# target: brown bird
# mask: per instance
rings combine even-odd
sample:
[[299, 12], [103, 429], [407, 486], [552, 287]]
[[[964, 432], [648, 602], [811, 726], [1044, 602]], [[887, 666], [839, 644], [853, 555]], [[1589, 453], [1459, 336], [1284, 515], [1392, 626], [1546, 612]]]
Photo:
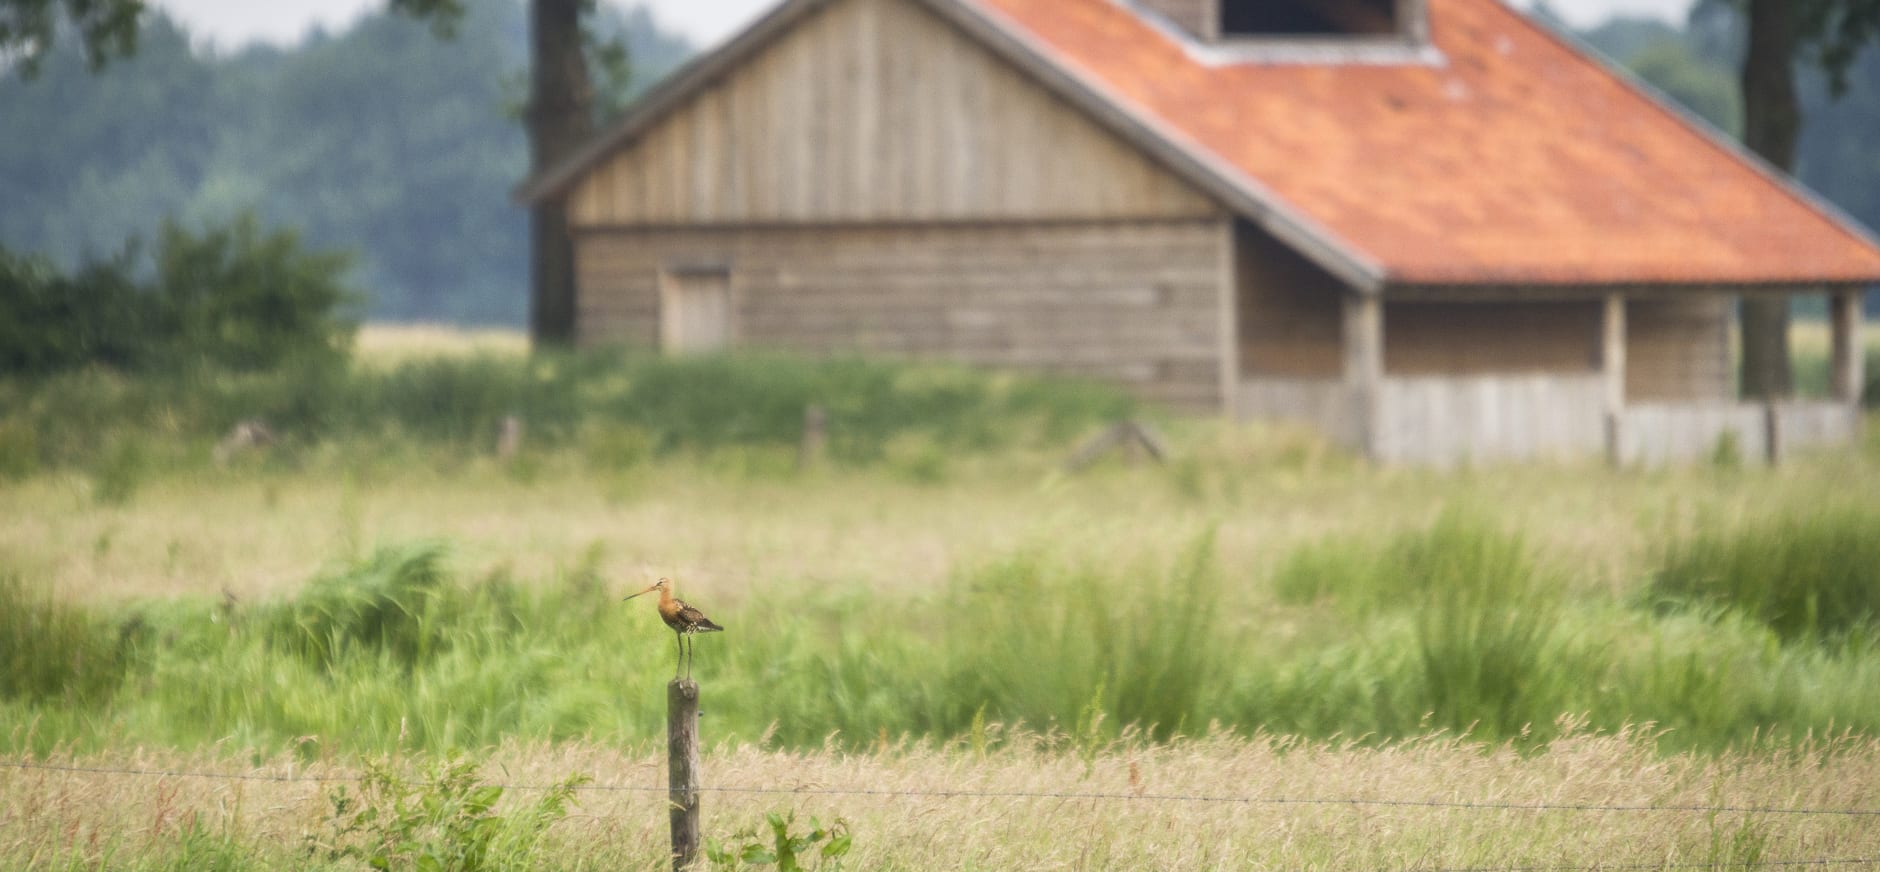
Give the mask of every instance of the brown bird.
[[690, 678], [691, 661], [688, 655], [687, 639], [697, 633], [716, 632], [724, 629], [705, 616], [701, 610], [671, 596], [672, 581], [661, 577], [656, 583], [646, 589], [627, 597], [622, 601], [655, 591], [659, 593], [657, 609], [662, 619], [676, 634], [679, 654], [679, 663], [675, 667], [675, 679], [679, 678], [679, 666], [684, 665], [686, 677]]

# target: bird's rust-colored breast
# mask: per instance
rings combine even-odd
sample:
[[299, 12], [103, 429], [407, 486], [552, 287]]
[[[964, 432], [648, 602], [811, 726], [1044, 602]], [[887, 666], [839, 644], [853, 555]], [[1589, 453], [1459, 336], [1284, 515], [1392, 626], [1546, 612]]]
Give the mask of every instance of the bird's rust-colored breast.
[[661, 601], [658, 609], [663, 620], [669, 627], [679, 632], [695, 632], [716, 630], [721, 629], [698, 609], [680, 600]]

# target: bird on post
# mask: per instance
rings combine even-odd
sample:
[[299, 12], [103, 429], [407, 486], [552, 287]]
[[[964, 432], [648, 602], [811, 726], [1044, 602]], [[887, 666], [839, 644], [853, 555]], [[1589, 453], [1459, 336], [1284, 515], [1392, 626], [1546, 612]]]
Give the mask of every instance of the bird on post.
[[644, 590], [624, 598], [623, 602], [656, 590], [659, 595], [657, 610], [665, 624], [676, 633], [680, 661], [675, 667], [675, 680], [679, 678], [679, 667], [684, 666], [686, 678], [690, 678], [690, 661], [687, 644], [689, 637], [699, 633], [722, 631], [724, 629], [705, 616], [704, 612], [672, 596], [672, 582], [666, 578], [660, 578], [656, 583]]

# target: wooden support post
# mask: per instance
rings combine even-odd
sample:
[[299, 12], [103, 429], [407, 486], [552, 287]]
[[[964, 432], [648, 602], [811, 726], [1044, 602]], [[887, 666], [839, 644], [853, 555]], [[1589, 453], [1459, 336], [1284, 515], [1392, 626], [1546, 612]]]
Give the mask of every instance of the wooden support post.
[[811, 404], [805, 408], [802, 437], [799, 449], [799, 469], [810, 469], [821, 465], [826, 451], [827, 435], [826, 411], [821, 405]]
[[1605, 297], [1602, 318], [1602, 374], [1604, 382], [1605, 439], [1608, 459], [1615, 467], [1623, 461], [1622, 423], [1624, 410], [1627, 357], [1626, 349], [1627, 333], [1625, 298], [1620, 294], [1614, 293]]
[[700, 763], [698, 743], [699, 689], [695, 681], [675, 678], [668, 687], [669, 787], [669, 809], [673, 870], [680, 872], [688, 867], [696, 857], [700, 843]]
[[1779, 465], [1783, 453], [1780, 406], [1776, 398], [1766, 398], [1763, 403], [1763, 410], [1766, 463], [1772, 467]]
[[1833, 398], [1853, 406], [1858, 406], [1864, 386], [1864, 350], [1862, 340], [1863, 315], [1862, 308], [1863, 293], [1859, 290], [1840, 290], [1830, 296], [1832, 331], [1831, 355]]
[[1383, 377], [1383, 302], [1377, 294], [1349, 294], [1344, 297], [1343, 309], [1344, 381], [1352, 396], [1357, 447], [1369, 458], [1379, 459], [1382, 446], [1379, 408]]

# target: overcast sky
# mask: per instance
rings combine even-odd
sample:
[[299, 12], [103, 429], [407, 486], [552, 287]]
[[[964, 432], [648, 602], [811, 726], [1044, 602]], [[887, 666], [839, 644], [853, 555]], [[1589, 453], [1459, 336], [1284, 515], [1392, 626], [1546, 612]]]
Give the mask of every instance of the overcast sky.
[[[224, 50], [258, 40], [280, 43], [293, 42], [316, 22], [330, 30], [340, 29], [365, 10], [384, 7], [384, 0], [152, 0], [186, 23], [192, 33], [207, 37]], [[778, 0], [641, 0], [664, 26], [684, 34], [700, 47], [714, 43], [740, 27]], [[1616, 13], [1653, 15], [1680, 22], [1693, 0], [1549, 0], [1554, 8], [1576, 26], [1588, 26]], [[605, 0], [616, 5], [637, 5], [631, 0]], [[1534, 0], [1513, 0], [1525, 8]]]

